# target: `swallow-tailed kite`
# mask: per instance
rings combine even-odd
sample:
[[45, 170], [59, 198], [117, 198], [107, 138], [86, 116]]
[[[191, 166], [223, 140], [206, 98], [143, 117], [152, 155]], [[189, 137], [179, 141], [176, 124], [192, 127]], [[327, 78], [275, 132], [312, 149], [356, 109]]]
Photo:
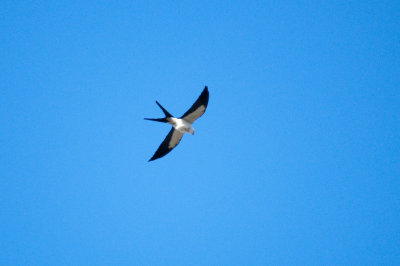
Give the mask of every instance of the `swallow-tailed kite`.
[[195, 120], [204, 114], [208, 103], [209, 97], [209, 93], [206, 85], [201, 94], [194, 104], [191, 107], [182, 117], [178, 118], [173, 117], [157, 100], [156, 103], [161, 109], [165, 115], [165, 118], [156, 118], [158, 119], [145, 118], [143, 119], [154, 121], [167, 123], [173, 126], [172, 128], [167, 136], [161, 144], [155, 153], [149, 161], [152, 161], [162, 157], [169, 153], [172, 149], [178, 145], [184, 133], [194, 134], [194, 129], [192, 125]]

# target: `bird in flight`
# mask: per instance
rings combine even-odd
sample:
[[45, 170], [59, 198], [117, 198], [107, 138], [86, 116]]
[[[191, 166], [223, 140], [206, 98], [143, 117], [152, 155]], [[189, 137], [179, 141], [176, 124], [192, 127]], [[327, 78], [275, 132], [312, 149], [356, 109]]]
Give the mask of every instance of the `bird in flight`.
[[203, 115], [205, 111], [208, 104], [209, 96], [208, 88], [206, 85], [198, 99], [195, 102], [188, 111], [185, 112], [180, 118], [176, 118], [171, 115], [157, 100], [156, 103], [161, 109], [165, 115], [165, 118], [143, 118], [147, 120], [167, 123], [173, 126], [172, 127], [169, 133], [159, 147], [155, 153], [149, 161], [153, 161], [162, 157], [169, 153], [172, 149], [178, 145], [184, 133], [194, 135], [194, 129], [192, 126], [193, 122], [198, 118]]

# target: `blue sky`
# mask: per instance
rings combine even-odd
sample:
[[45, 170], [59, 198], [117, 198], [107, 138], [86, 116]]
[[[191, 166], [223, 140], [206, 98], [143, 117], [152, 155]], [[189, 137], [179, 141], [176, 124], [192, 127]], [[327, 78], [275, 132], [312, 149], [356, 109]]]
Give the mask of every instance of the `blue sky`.
[[[400, 168], [399, 163], [400, 101], [400, 5], [397, 1], [120, 1], [2, 1], [0, 5], [0, 260], [1, 265], [317, 265], [400, 264]], [[157, 100], [176, 117], [182, 115], [201, 93], [204, 85], [209, 85], [210, 99], [206, 114], [194, 124], [195, 136], [185, 135], [178, 147], [165, 157], [153, 162], [147, 162], [169, 131], [169, 125], [144, 121], [143, 117], [162, 117], [162, 112], [153, 102]]]

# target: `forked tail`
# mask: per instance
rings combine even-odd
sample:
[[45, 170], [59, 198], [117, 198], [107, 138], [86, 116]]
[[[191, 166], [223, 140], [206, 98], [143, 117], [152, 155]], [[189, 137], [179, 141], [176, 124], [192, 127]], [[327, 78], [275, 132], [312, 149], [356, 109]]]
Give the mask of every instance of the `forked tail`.
[[157, 100], [156, 103], [161, 109], [165, 115], [165, 118], [145, 118], [143, 119], [148, 120], [160, 122], [168, 122], [167, 119], [167, 118], [174, 117], [162, 106], [161, 105]]

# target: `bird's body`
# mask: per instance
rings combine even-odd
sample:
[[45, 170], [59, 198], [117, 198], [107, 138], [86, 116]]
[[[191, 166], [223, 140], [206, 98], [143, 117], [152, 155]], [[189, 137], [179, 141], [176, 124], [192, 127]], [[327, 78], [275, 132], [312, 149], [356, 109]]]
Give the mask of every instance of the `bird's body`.
[[206, 86], [200, 96], [192, 106], [182, 117], [178, 118], [174, 117], [163, 107], [156, 101], [157, 105], [161, 108], [165, 115], [165, 118], [144, 118], [147, 120], [168, 123], [173, 127], [167, 136], [161, 144], [153, 156], [149, 161], [155, 160], [164, 156], [168, 153], [175, 147], [178, 145], [184, 133], [194, 135], [194, 129], [192, 125], [194, 121], [202, 115], [205, 111], [208, 104], [209, 94], [207, 86]]
[[193, 135], [194, 135], [194, 129], [191, 123], [190, 123], [183, 119], [172, 117], [171, 118], [167, 118], [168, 123], [172, 125], [174, 128], [182, 133], [187, 133]]

